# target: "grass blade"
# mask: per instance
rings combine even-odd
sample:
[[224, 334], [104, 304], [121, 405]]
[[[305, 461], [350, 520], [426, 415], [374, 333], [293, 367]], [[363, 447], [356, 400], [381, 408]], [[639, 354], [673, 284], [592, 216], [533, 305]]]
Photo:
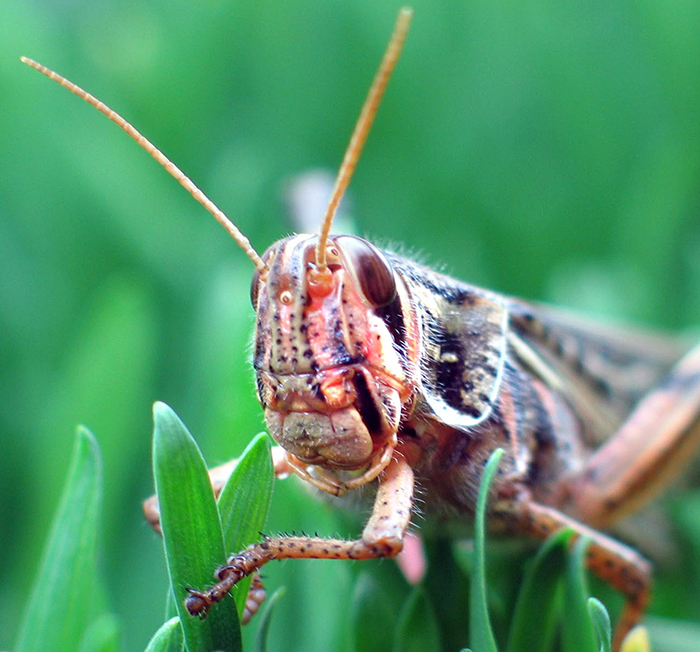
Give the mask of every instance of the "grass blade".
[[474, 550], [474, 572], [471, 580], [470, 597], [470, 635], [473, 652], [497, 652], [497, 648], [489, 618], [486, 585], [485, 552], [485, 527], [487, 500], [491, 483], [504, 450], [499, 448], [492, 453], [486, 466], [481, 480], [477, 502], [475, 521]]
[[599, 645], [599, 652], [611, 652], [612, 645], [611, 642], [611, 628], [610, 617], [604, 605], [598, 599], [590, 597], [587, 603], [589, 613], [598, 637]]
[[355, 652], [384, 652], [392, 648], [394, 633], [386, 624], [393, 621], [395, 617], [387, 603], [387, 597], [375, 576], [366, 570], [359, 575], [355, 585], [350, 605], [350, 648]]
[[16, 652], [34, 652], [38, 650], [77, 650], [90, 623], [99, 613], [101, 602], [96, 570], [97, 532], [102, 492], [102, 469], [98, 446], [92, 434], [86, 428], [79, 428], [67, 482], [55, 517], [40, 567], [25, 614], [16, 646]]
[[88, 628], [82, 641], [78, 652], [118, 652], [123, 648], [120, 644], [120, 631], [119, 622], [116, 616], [110, 613], [105, 613], [92, 622]]
[[[218, 504], [223, 532], [225, 550], [229, 553], [236, 553], [259, 539], [259, 534], [263, 529], [268, 516], [271, 501], [274, 477], [270, 453], [270, 440], [264, 432], [254, 438], [244, 452], [219, 497]], [[237, 585], [234, 592], [238, 613], [242, 614], [251, 578], [246, 578]]]
[[164, 403], [156, 403], [153, 410], [154, 422], [153, 459], [156, 490], [159, 500], [164, 543], [168, 570], [188, 652], [207, 652], [211, 650], [238, 652], [241, 648], [240, 626], [234, 600], [226, 598], [213, 609], [205, 620], [191, 617], [184, 608], [183, 601], [187, 595], [186, 588], [200, 588], [212, 584], [212, 572], [226, 560], [220, 520], [203, 458], [195, 442], [175, 413]]
[[286, 591], [285, 587], [279, 587], [267, 602], [260, 618], [259, 627], [256, 634], [255, 645], [256, 652], [266, 652], [267, 648], [267, 637], [273, 611], [279, 601], [284, 595]]
[[180, 625], [179, 617], [173, 617], [165, 622], [155, 633], [149, 642], [144, 652], [183, 652], [184, 644], [182, 629]]
[[406, 601], [399, 617], [396, 633], [396, 640], [393, 652], [437, 652], [441, 650], [439, 628], [431, 602], [421, 586], [417, 586], [413, 590]]
[[561, 530], [547, 539], [540, 549], [526, 572], [517, 600], [509, 637], [508, 652], [544, 652], [551, 649], [554, 634], [558, 591], [568, 555], [568, 547], [572, 534], [571, 530]]
[[563, 652], [593, 652], [597, 650], [595, 633], [588, 609], [588, 594], [585, 575], [585, 559], [586, 551], [591, 539], [587, 537], [580, 537], [574, 542], [571, 554], [568, 556], [564, 595], [564, 611], [566, 615], [562, 623]]

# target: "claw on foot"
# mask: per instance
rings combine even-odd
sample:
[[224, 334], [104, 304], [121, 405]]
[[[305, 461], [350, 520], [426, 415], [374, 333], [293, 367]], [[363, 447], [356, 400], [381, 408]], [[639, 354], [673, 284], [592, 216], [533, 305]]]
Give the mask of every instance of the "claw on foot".
[[211, 602], [205, 592], [201, 592], [193, 589], [187, 588], [187, 592], [190, 594], [186, 599], [184, 603], [185, 607], [190, 615], [197, 616], [201, 619], [205, 619], [211, 604]]

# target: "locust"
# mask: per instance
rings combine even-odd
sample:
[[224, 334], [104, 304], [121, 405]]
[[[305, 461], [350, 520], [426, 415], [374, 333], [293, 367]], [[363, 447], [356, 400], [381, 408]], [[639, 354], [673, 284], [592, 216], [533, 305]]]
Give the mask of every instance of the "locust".
[[[497, 447], [506, 451], [489, 497], [489, 531], [506, 536], [543, 539], [563, 527], [590, 539], [587, 556], [588, 569], [622, 593], [626, 601], [615, 632], [614, 648], [641, 618], [649, 601], [651, 565], [638, 551], [605, 533], [628, 515], [646, 505], [689, 465], [700, 443], [700, 346], [691, 347], [669, 338], [598, 325], [557, 309], [510, 297], [462, 282], [351, 235], [331, 235], [332, 219], [347, 188], [407, 34], [412, 12], [403, 8], [347, 148], [319, 234], [295, 234], [274, 243], [261, 257], [242, 233], [170, 160], [118, 114], [67, 79], [29, 59], [22, 60], [93, 105], [137, 141], [224, 226], [255, 266], [250, 296], [256, 315], [253, 362], [259, 399], [270, 435], [278, 445], [271, 450], [276, 475], [294, 474], [323, 492], [339, 497], [367, 486], [374, 487], [373, 511], [357, 540], [302, 536], [271, 536], [230, 557], [215, 573], [216, 583], [208, 588], [190, 588], [185, 607], [193, 615], [202, 617], [242, 579], [272, 560], [294, 558], [361, 560], [396, 556], [402, 549], [411, 522], [416, 487], [421, 487], [425, 516], [440, 523], [468, 520], [473, 514], [483, 466]], [[213, 489], [220, 490], [236, 461], [210, 471]], [[146, 517], [156, 529], [160, 526], [156, 497], [145, 502]]]

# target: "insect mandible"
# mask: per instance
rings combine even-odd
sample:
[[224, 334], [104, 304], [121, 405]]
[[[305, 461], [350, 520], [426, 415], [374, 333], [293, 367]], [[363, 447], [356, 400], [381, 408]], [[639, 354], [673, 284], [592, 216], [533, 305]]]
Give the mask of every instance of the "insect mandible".
[[[217, 584], [206, 590], [192, 590], [186, 604], [191, 614], [202, 616], [243, 578], [273, 559], [294, 558], [368, 559], [398, 555], [409, 527], [416, 482], [424, 488], [426, 515], [444, 519], [464, 519], [473, 513], [482, 468], [492, 451], [501, 446], [506, 452], [489, 503], [489, 529], [502, 534], [542, 538], [565, 526], [591, 538], [587, 561], [591, 570], [621, 592], [627, 600], [615, 633], [615, 646], [643, 614], [649, 598], [650, 564], [634, 550], [602, 532], [658, 494], [692, 457], [700, 441], [700, 346], [686, 351], [665, 339], [600, 328], [553, 309], [508, 297], [458, 281], [350, 235], [330, 236], [333, 216], [355, 168], [386, 85], [396, 63], [408, 29], [411, 11], [403, 10], [353, 133], [319, 235], [293, 235], [274, 244], [261, 257], [234, 224], [168, 159], [128, 123], [94, 97], [52, 71], [29, 59], [22, 60], [94, 105], [144, 147], [225, 227], [256, 267], [250, 295], [257, 315], [254, 361], [258, 392], [270, 433], [279, 446], [272, 454], [277, 474], [294, 473], [321, 490], [337, 496], [371, 483], [377, 484], [373, 511], [358, 540], [284, 536], [268, 538], [231, 557], [217, 573]], [[158, 527], [157, 501], [146, 501], [147, 518]]]

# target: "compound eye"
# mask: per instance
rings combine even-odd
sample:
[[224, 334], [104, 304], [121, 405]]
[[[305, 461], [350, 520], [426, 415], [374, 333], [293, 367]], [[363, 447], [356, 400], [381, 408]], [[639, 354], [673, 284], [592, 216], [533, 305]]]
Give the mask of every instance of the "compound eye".
[[342, 260], [355, 283], [368, 303], [375, 308], [380, 308], [388, 305], [395, 299], [397, 290], [393, 271], [390, 265], [382, 253], [368, 242], [355, 236], [338, 236], [332, 239], [340, 251]]

